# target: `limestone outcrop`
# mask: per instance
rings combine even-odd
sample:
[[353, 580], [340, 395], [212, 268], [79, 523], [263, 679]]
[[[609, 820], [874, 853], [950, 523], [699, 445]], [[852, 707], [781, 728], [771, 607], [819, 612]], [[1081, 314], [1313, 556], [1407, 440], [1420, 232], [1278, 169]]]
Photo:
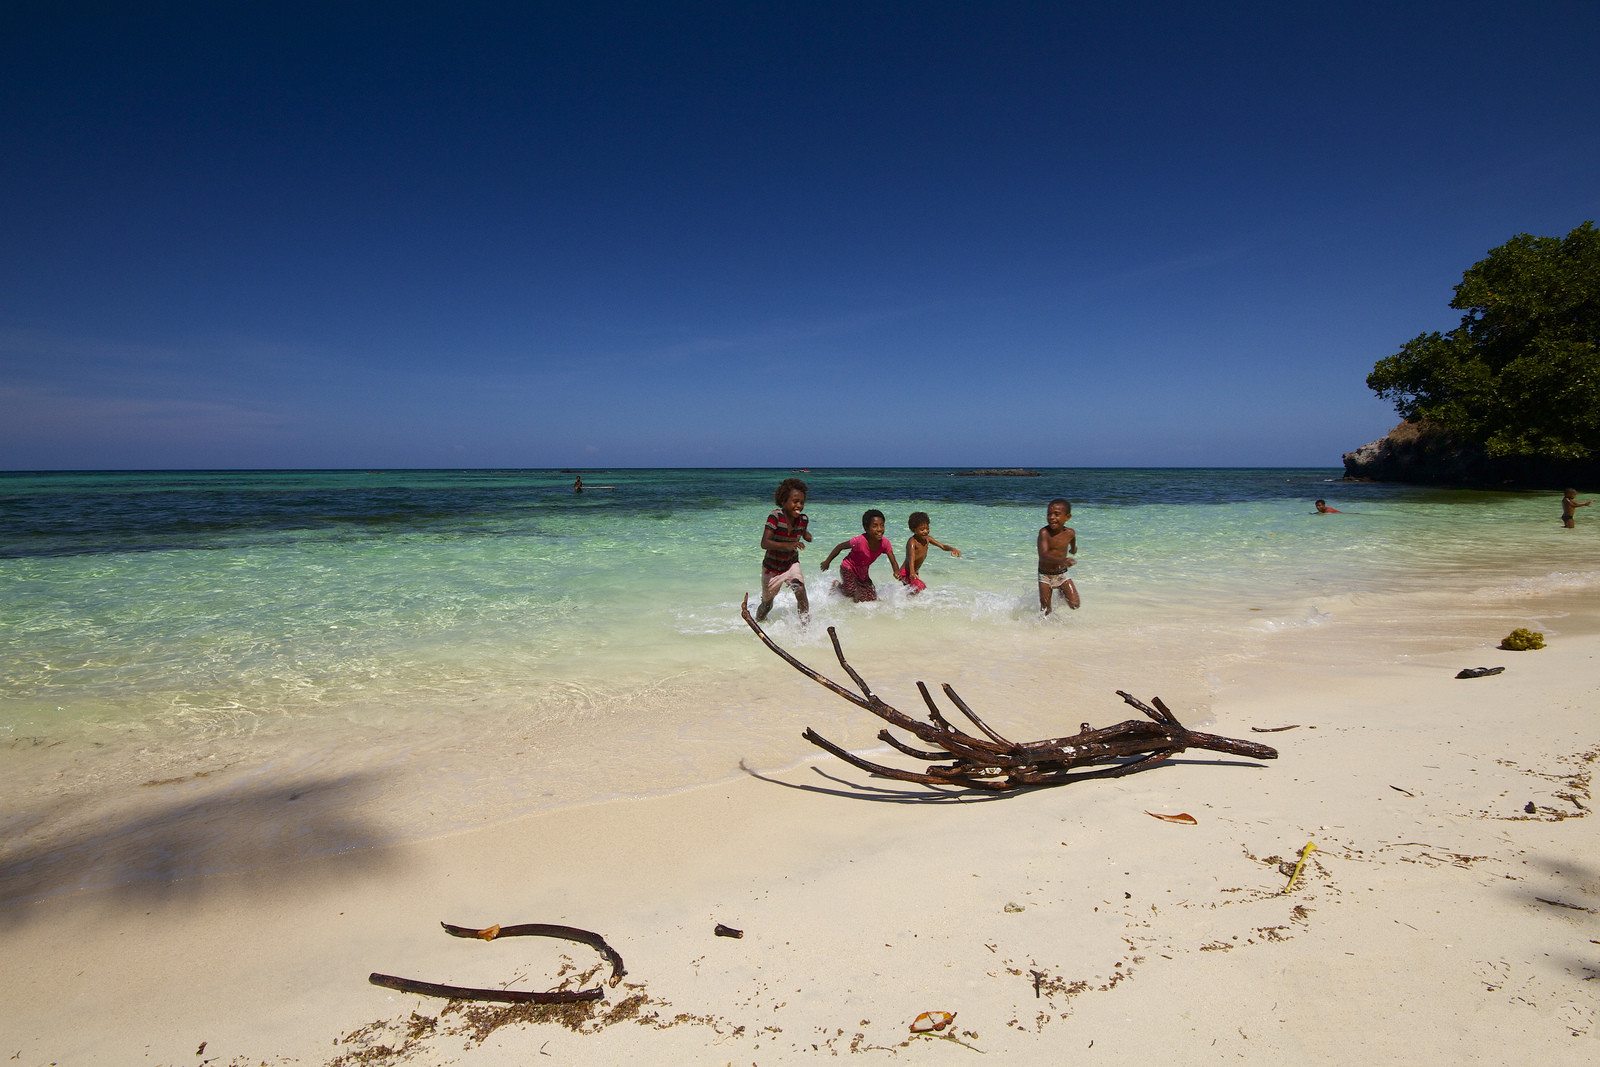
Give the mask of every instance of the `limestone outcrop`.
[[1533, 457], [1492, 457], [1480, 446], [1462, 442], [1442, 428], [1424, 421], [1403, 421], [1385, 436], [1343, 456], [1346, 480], [1507, 489], [1583, 487], [1600, 484], [1600, 465], [1592, 461], [1567, 462]]

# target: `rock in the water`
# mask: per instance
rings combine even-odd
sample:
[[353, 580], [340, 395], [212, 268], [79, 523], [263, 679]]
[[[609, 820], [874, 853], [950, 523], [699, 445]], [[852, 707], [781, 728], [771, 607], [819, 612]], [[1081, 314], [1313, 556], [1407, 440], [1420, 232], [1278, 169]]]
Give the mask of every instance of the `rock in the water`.
[[1040, 473], [1036, 470], [1019, 468], [1011, 469], [985, 469], [957, 472], [955, 476], [966, 477], [990, 476], [997, 477], [1041, 477]]

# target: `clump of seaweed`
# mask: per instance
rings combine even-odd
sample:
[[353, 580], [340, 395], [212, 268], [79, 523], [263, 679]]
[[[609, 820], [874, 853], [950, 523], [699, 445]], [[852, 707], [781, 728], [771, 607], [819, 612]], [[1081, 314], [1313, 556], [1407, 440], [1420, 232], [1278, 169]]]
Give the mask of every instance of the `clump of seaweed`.
[[1517, 651], [1533, 650], [1545, 648], [1544, 635], [1540, 632], [1534, 631], [1524, 628], [1513, 629], [1502, 641], [1499, 647], [1504, 650]]

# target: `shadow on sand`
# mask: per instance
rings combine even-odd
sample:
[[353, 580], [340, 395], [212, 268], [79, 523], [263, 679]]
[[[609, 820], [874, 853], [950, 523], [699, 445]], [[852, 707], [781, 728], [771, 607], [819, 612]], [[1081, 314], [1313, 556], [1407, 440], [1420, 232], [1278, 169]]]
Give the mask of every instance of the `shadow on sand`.
[[[1024, 794], [1076, 784], [1072, 781], [1005, 791], [992, 791], [968, 788], [957, 785], [936, 786], [907, 783], [870, 774], [871, 781], [853, 781], [832, 774], [815, 765], [810, 765], [809, 770], [818, 777], [837, 784], [841, 788], [787, 781], [761, 773], [741, 761], [739, 767], [748, 775], [760, 781], [786, 788], [872, 802], [922, 804], [974, 803], [1004, 800]], [[1136, 773], [1142, 775], [1151, 774], [1163, 768], [1182, 765], [1250, 767], [1265, 770], [1264, 764], [1246, 760], [1173, 758]]]
[[[1589, 947], [1600, 943], [1600, 870], [1567, 856], [1533, 854], [1525, 861], [1541, 878], [1534, 884], [1516, 884], [1513, 895], [1521, 904], [1533, 906], [1554, 925], [1564, 930], [1553, 937], [1559, 943], [1575, 944], [1586, 941]], [[1571, 974], [1586, 982], [1600, 980], [1600, 952], [1592, 949], [1581, 954], [1550, 954]]]
[[[205, 875], [284, 868], [281, 878], [297, 877], [285, 866], [308, 857], [354, 851], [354, 869], [372, 873], [388, 863], [379, 847], [394, 837], [367, 814], [378, 776], [362, 773], [203, 789], [191, 784], [121, 799], [99, 811], [82, 802], [64, 802], [51, 809], [9, 814], [9, 831], [0, 846], [0, 926], [18, 923], [54, 896], [83, 891], [104, 891], [112, 902], [130, 905], [195, 899], [205, 891]], [[268, 875], [262, 888], [278, 880]]]

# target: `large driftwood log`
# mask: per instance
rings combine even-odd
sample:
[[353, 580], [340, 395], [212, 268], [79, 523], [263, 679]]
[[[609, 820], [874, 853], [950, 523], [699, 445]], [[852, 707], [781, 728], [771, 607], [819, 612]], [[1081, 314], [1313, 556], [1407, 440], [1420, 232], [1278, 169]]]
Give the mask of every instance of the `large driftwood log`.
[[1088, 779], [1117, 777], [1152, 767], [1188, 749], [1201, 749], [1258, 759], [1276, 759], [1276, 749], [1254, 742], [1193, 731], [1184, 727], [1158, 697], [1150, 706], [1120, 689], [1116, 694], [1153, 721], [1131, 719], [1099, 730], [1082, 723], [1079, 733], [1066, 737], [1020, 743], [1009, 741], [986, 724], [947, 684], [941, 686], [946, 696], [983, 736], [968, 733], [950, 723], [941, 713], [924, 683], [916, 683], [929, 712], [929, 721], [917, 720], [881, 700], [846, 660], [833, 626], [827, 631], [841, 666], [859, 688], [859, 694], [806, 666], [774, 642], [750, 614], [747, 596], [741, 611], [745, 621], [766, 646], [795, 669], [846, 700], [866, 710], [935, 748], [926, 751], [906, 744], [884, 729], [877, 737], [903, 753], [934, 764], [919, 772], [872, 763], [834, 744], [807, 728], [804, 739], [857, 767], [882, 777], [930, 785], [946, 785], [999, 792], [1057, 785]]

